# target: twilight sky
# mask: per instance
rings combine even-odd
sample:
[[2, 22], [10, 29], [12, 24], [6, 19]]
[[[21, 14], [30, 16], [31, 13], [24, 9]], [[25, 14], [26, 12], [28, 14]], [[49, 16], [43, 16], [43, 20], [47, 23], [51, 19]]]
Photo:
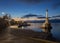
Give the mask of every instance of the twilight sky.
[[11, 14], [12, 17], [21, 17], [25, 15], [30, 13], [38, 15], [42, 15], [45, 16], [46, 9], [48, 8], [48, 12], [49, 16], [60, 15], [60, 0], [0, 0], [0, 16], [4, 14], [1, 13], [4, 12], [10, 14]]

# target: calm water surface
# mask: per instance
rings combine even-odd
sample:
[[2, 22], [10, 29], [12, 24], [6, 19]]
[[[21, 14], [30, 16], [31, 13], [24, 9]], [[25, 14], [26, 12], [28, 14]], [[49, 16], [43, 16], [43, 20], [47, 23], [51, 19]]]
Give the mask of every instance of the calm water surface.
[[[55, 36], [55, 38], [60, 40], [60, 23], [52, 23], [51, 26], [52, 24], [52, 28], [51, 32], [53, 36], [54, 38]], [[39, 27], [43, 24], [41, 23], [31, 23], [31, 26], [26, 27], [24, 28], [35, 30], [33, 31], [41, 32], [43, 30]]]
[[[60, 40], [60, 23], [52, 23], [51, 26], [52, 24], [52, 28], [51, 32], [53, 36], [54, 38], [55, 36], [55, 38]], [[43, 30], [39, 27], [43, 24], [41, 23], [32, 23], [30, 27], [26, 27], [29, 28], [35, 31], [41, 32]]]

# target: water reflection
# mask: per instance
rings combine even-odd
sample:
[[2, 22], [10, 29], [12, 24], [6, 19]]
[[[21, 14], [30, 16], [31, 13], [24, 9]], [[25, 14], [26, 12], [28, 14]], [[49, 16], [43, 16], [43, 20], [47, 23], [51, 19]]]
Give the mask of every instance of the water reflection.
[[[52, 24], [52, 28], [51, 32], [53, 36], [54, 37], [58, 40], [60, 40], [60, 23], [52, 23], [51, 26]], [[41, 23], [31, 23], [31, 26], [25, 27], [31, 29], [35, 31], [41, 32], [43, 30], [39, 27], [43, 24]]]
[[56, 39], [60, 40], [60, 23], [54, 23], [52, 24], [53, 28], [52, 31], [51, 31], [53, 35]]

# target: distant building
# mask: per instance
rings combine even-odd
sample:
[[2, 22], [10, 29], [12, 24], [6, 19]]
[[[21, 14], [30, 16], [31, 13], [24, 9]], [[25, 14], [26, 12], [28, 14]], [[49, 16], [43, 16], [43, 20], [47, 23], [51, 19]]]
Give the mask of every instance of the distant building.
[[21, 18], [11, 18], [14, 19], [16, 21], [21, 21]]

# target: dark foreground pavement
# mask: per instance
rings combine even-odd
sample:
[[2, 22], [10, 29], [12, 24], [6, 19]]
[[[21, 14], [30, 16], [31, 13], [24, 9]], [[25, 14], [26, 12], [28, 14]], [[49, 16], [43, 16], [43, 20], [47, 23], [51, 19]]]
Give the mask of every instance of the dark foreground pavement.
[[[58, 42], [53, 42], [53, 41], [44, 40], [39, 38], [30, 37], [30, 35], [29, 34], [32, 34], [30, 32], [32, 32], [32, 31], [29, 31], [28, 36], [27, 36], [26, 32], [28, 32], [28, 31], [25, 30], [22, 31], [22, 30], [15, 30], [14, 28], [13, 30], [8, 30], [7, 32], [4, 32], [0, 34], [0, 43], [58, 43]], [[25, 35], [24, 35], [24, 32], [25, 32]], [[22, 34], [21, 32], [23, 32]], [[35, 34], [33, 36], [35, 35]], [[25, 32], [26, 31], [26, 32]], [[34, 32], [33, 32], [34, 33]]]

